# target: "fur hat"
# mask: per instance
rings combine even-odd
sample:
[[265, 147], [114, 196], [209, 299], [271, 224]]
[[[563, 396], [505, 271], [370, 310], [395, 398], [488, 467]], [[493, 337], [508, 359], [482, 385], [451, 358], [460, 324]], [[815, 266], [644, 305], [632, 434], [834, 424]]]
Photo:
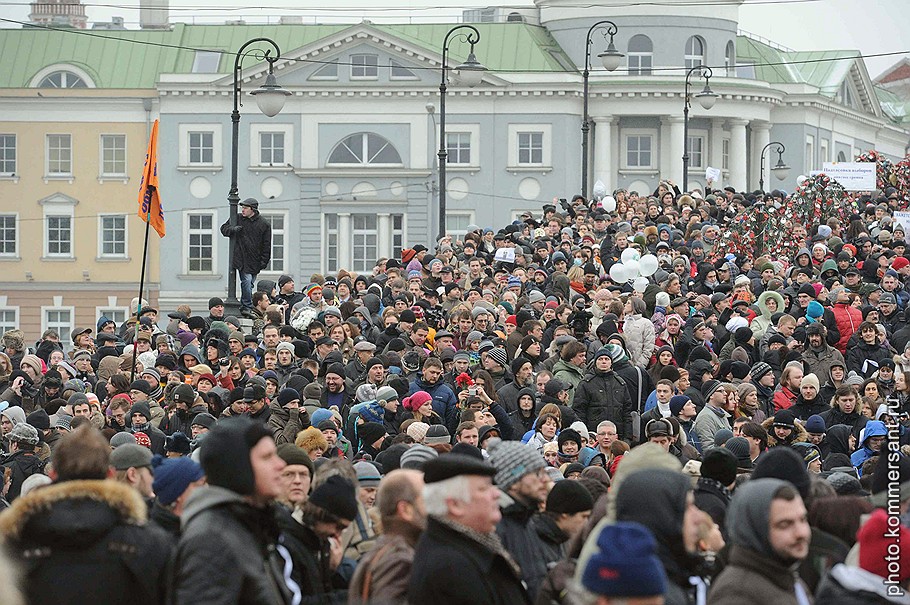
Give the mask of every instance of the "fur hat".
[[298, 433], [294, 444], [309, 454], [315, 450], [320, 448], [324, 453], [328, 448], [328, 441], [321, 431], [315, 427], [311, 426]]

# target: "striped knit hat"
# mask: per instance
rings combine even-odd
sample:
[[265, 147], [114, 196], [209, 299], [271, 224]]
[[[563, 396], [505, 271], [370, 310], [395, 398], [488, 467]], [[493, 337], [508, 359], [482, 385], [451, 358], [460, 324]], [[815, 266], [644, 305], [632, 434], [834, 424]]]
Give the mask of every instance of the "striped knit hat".
[[545, 462], [542, 456], [534, 449], [518, 441], [503, 441], [492, 437], [488, 442], [486, 447], [492, 463], [496, 470], [495, 481], [499, 488], [505, 491], [527, 474], [534, 473], [545, 467]]

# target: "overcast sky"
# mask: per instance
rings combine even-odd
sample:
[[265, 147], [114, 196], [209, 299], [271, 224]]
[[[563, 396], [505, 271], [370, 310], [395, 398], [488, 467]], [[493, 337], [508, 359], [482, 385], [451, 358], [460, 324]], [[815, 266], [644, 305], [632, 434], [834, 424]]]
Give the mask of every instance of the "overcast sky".
[[[910, 41], [901, 40], [901, 33], [910, 31], [910, 0], [747, 0], [740, 10], [740, 28], [797, 50], [856, 49], [866, 54], [893, 52], [910, 50]], [[320, 22], [337, 21], [340, 14], [354, 22], [365, 16], [378, 20], [388, 19], [400, 22], [454, 20], [465, 6], [489, 6], [479, 1], [433, 0], [288, 0], [171, 0], [171, 21], [223, 22], [227, 19], [245, 18], [249, 22], [265, 20], [264, 15], [271, 15], [274, 22], [279, 15], [305, 15], [310, 23], [317, 15]], [[138, 26], [138, 0], [84, 0], [90, 22], [110, 20], [112, 16], [123, 16], [129, 28]], [[29, 9], [27, 0], [1, 0], [0, 5], [0, 18], [27, 21]], [[898, 56], [866, 59], [870, 74], [873, 78], [897, 60]], [[533, 0], [513, 0], [502, 4], [533, 6]], [[257, 4], [269, 8], [265, 12], [248, 8]], [[382, 11], [361, 7], [383, 5]], [[295, 10], [303, 5], [310, 7], [307, 11]]]

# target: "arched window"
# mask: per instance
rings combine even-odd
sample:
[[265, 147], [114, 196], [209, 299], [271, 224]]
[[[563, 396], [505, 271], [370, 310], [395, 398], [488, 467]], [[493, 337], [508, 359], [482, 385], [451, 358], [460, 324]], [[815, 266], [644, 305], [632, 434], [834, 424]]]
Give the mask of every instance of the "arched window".
[[515, 12], [511, 12], [507, 17], [507, 22], [520, 22], [520, 23], [525, 21], [524, 17], [519, 13]]
[[354, 165], [402, 165], [401, 156], [388, 140], [381, 136], [374, 133], [364, 132], [350, 135], [337, 144], [330, 154], [327, 164]]
[[727, 42], [725, 53], [725, 64], [727, 77], [736, 77], [736, 59], [734, 42], [732, 40]]
[[633, 36], [629, 41], [627, 54], [628, 58], [628, 71], [629, 75], [651, 75], [652, 71], [653, 51], [653, 45], [651, 39], [645, 35], [638, 34]]
[[39, 88], [88, 88], [86, 82], [79, 76], [72, 72], [62, 70], [51, 72], [42, 78], [38, 85]]
[[837, 162], [846, 162], [847, 160], [845, 153], [843, 151], [839, 151], [837, 154]]
[[696, 66], [706, 64], [705, 55], [705, 50], [706, 46], [704, 40], [698, 36], [692, 36], [687, 41], [685, 49], [685, 68], [690, 69]]

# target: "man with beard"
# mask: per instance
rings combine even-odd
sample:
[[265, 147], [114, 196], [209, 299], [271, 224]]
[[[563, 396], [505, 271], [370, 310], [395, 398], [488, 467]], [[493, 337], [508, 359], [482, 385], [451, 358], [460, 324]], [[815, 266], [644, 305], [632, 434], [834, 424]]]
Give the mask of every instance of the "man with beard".
[[196, 393], [190, 385], [186, 384], [178, 384], [171, 393], [171, 397], [174, 402], [174, 408], [168, 411], [165, 417], [159, 426], [160, 430], [169, 436], [175, 432], [182, 432], [187, 435], [191, 435], [191, 420], [189, 409], [195, 402], [196, 398]]
[[533, 371], [531, 362], [523, 357], [518, 357], [512, 361], [511, 366], [512, 373], [514, 377], [512, 381], [498, 389], [497, 394], [497, 399], [507, 412], [511, 413], [518, 409], [518, 393], [524, 388], [532, 386]]
[[349, 587], [349, 603], [392, 603], [403, 602], [407, 596], [415, 547], [418, 539], [426, 526], [427, 516], [422, 494], [424, 484], [422, 471], [407, 469], [397, 469], [386, 475], [380, 484], [376, 497], [375, 505], [381, 517], [383, 533], [371, 551], [360, 560]]
[[828, 377], [831, 366], [837, 363], [844, 364], [844, 358], [840, 351], [826, 343], [827, 328], [820, 323], [812, 323], [806, 329], [806, 346], [802, 354], [802, 360], [809, 372], [817, 377]]
[[787, 482], [778, 479], [762, 478], [752, 480], [736, 490], [728, 510], [726, 520], [732, 547], [728, 564], [713, 583], [708, 599], [708, 605], [740, 605], [772, 603], [810, 603], [809, 590], [793, 569], [808, 556], [811, 533], [805, 506], [796, 488]]

